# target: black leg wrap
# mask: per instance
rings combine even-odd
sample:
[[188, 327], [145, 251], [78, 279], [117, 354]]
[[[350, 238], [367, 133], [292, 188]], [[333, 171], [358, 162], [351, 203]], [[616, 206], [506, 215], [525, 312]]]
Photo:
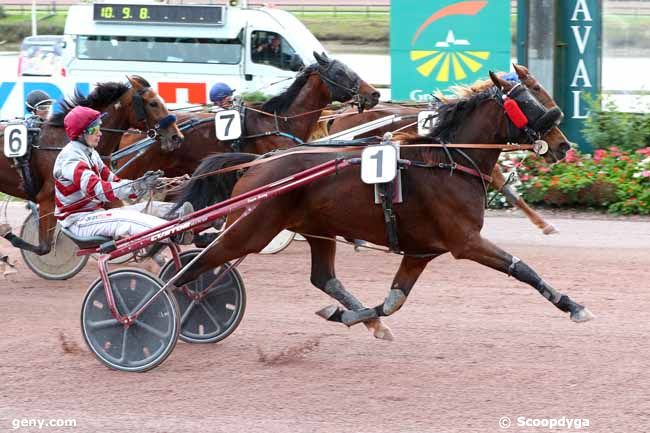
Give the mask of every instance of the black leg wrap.
[[573, 301], [566, 295], [562, 295], [560, 299], [557, 304], [555, 304], [557, 308], [564, 312], [568, 312], [575, 313], [584, 308], [583, 306]]
[[49, 248], [44, 248], [40, 246], [33, 245], [25, 241], [18, 236], [10, 232], [4, 236], [11, 244], [13, 246], [17, 248], [27, 250], [36, 254], [39, 255], [47, 254], [50, 250]]
[[513, 257], [511, 266], [509, 268], [509, 274], [520, 281], [527, 283], [533, 287], [548, 300], [560, 308], [558, 304], [563, 297], [567, 297], [556, 291], [553, 287], [548, 284], [531, 268], [527, 264], [515, 257]]

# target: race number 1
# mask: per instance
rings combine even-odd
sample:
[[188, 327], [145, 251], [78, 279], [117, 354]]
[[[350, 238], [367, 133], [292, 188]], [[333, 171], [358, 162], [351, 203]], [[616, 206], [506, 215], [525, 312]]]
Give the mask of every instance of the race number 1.
[[396, 147], [390, 144], [384, 144], [382, 145], [366, 147], [361, 154], [361, 178], [364, 183], [369, 184], [374, 184], [391, 182], [395, 177], [397, 173], [397, 151]]
[[7, 158], [16, 158], [24, 156], [27, 152], [28, 140], [28, 135], [26, 126], [22, 124], [9, 124], [4, 131], [4, 153]]
[[219, 140], [233, 140], [239, 138], [241, 135], [241, 128], [240, 115], [237, 110], [220, 110], [215, 115], [215, 129], [216, 135]]
[[418, 135], [423, 136], [427, 136], [431, 134], [437, 123], [438, 112], [432, 111], [426, 110], [428, 111], [420, 111], [418, 114], [417, 126], [418, 128]]

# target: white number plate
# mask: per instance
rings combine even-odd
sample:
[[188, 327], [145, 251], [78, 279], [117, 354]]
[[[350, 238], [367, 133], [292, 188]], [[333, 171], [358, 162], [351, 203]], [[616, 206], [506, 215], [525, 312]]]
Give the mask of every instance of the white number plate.
[[28, 135], [26, 126], [22, 124], [9, 124], [4, 131], [4, 153], [7, 158], [16, 158], [24, 156], [27, 152], [28, 147]]
[[395, 177], [397, 173], [397, 148], [391, 144], [384, 144], [382, 145], [366, 147], [363, 151], [361, 157], [361, 178], [364, 183], [369, 184], [374, 184], [391, 182]]
[[438, 119], [438, 112], [434, 111], [420, 111], [418, 114], [418, 119], [417, 123], [418, 129], [418, 135], [423, 136], [427, 136], [431, 134], [437, 123]]
[[241, 135], [241, 126], [240, 115], [237, 110], [221, 110], [215, 114], [215, 129], [216, 135], [219, 140], [233, 140], [239, 138]]

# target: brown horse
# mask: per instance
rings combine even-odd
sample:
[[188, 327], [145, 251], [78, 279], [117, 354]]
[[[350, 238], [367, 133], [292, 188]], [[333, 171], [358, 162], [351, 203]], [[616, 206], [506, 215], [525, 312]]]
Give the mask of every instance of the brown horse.
[[[244, 119], [243, 136], [237, 143], [219, 141], [215, 134], [214, 113], [201, 113], [197, 114], [183, 113], [178, 114], [178, 123], [182, 128], [192, 122], [197, 125], [184, 131], [185, 136], [182, 150], [169, 153], [161, 152], [159, 145], [153, 145], [130, 164], [128, 158], [118, 162], [118, 167], [129, 164], [119, 175], [127, 178], [139, 175], [150, 169], [161, 169], [165, 171], [166, 176], [179, 176], [193, 172], [203, 158], [213, 153], [232, 152], [234, 149], [250, 153], [262, 154], [280, 148], [293, 147], [307, 140], [317, 123], [323, 108], [335, 101], [344, 102], [352, 100], [358, 104], [358, 110], [370, 108], [377, 104], [380, 94], [376, 89], [364, 81], [353, 71], [340, 61], [330, 59], [324, 54], [313, 53], [318, 63], [310, 65], [298, 74], [295, 80], [287, 90], [258, 107], [244, 107]], [[120, 150], [145, 137], [136, 135], [128, 135], [121, 141]]]
[[[413, 124], [416, 120], [419, 111], [426, 108], [422, 106], [391, 104], [379, 104], [371, 110], [361, 113], [356, 113], [351, 110], [342, 111], [341, 116], [335, 118], [329, 122], [324, 122], [324, 125], [328, 125], [329, 133], [332, 134], [393, 114], [401, 116], [401, 120], [361, 135], [359, 137], [367, 137], [375, 135], [383, 136], [383, 133], [400, 129], [406, 132], [415, 132], [417, 128]], [[554, 226], [546, 221], [542, 216], [528, 205], [519, 195], [514, 188], [506, 183], [506, 179], [499, 165], [497, 163], [490, 174], [492, 178], [491, 186], [502, 193], [510, 204], [520, 209], [534, 225], [541, 229], [544, 234], [553, 234], [558, 232]], [[549, 109], [556, 106], [550, 95], [529, 71], [524, 66], [513, 65], [520, 80], [526, 86], [542, 105]], [[452, 100], [442, 97], [442, 102], [449, 102]]]
[[[380, 338], [390, 338], [390, 331], [379, 321], [380, 317], [392, 314], [402, 306], [420, 274], [431, 260], [449, 251], [456, 259], [469, 259], [504, 273], [530, 285], [560, 310], [569, 313], [572, 320], [580, 322], [594, 318], [587, 309], [555, 289], [519, 258], [509, 254], [482, 237], [485, 201], [483, 178], [456, 170], [450, 175], [449, 154], [440, 148], [407, 146], [413, 141], [409, 140], [401, 148], [401, 157], [414, 162], [402, 175], [404, 201], [394, 205], [399, 245], [404, 257], [384, 302], [373, 308], [365, 308], [336, 278], [334, 263], [336, 242], [319, 237], [342, 236], [349, 239], [365, 239], [380, 245], [388, 245], [382, 207], [374, 204], [373, 187], [360, 182], [358, 168], [349, 168], [336, 173], [335, 177], [321, 178], [305, 186], [262, 202], [232, 230], [226, 230], [214, 246], [175, 283], [179, 287], [207, 271], [228, 261], [260, 250], [281, 230], [288, 229], [305, 235], [311, 248], [312, 259], [311, 282], [343, 305], [345, 309], [329, 306], [318, 312], [323, 318], [350, 326], [363, 321]], [[513, 91], [513, 84], [490, 73], [491, 85], [473, 91], [471, 96], [441, 107], [439, 123], [433, 132], [434, 142], [441, 142], [451, 135], [459, 143], [505, 143], [512, 133], [502, 100], [503, 94]], [[288, 155], [250, 168], [234, 183], [233, 197], [332, 159], [350, 156], [331, 149], [322, 153], [302, 153], [296, 150], [282, 151]], [[186, 185], [179, 202], [191, 200], [198, 208], [225, 198], [220, 189], [235, 177], [232, 173], [220, 176], [195, 178]], [[545, 111], [533, 123], [535, 132], [548, 142], [547, 161], [554, 162], [564, 157], [570, 145], [555, 123], [562, 113]], [[490, 173], [501, 152], [499, 148], [446, 149], [459, 162], [473, 161], [478, 172]], [[223, 154], [207, 158], [194, 174], [198, 176], [231, 164], [255, 160], [255, 155]], [[534, 98], [524, 86], [516, 88], [516, 100], [526, 115]], [[531, 131], [517, 130], [518, 142], [528, 143]], [[244, 211], [239, 211], [228, 216], [226, 226], [231, 226]]]
[[53, 165], [60, 150], [68, 141], [63, 126], [63, 118], [76, 105], [86, 106], [108, 114], [103, 123], [103, 133], [97, 151], [103, 156], [107, 156], [117, 148], [124, 132], [130, 128], [139, 128], [160, 136], [163, 147], [170, 151], [179, 147], [183, 137], [161, 98], [142, 77], [130, 76], [127, 83], [108, 82], [99, 84], [87, 97], [78, 93], [72, 98], [61, 103], [62, 111], [53, 114], [42, 126], [37, 146], [32, 147], [28, 173], [31, 173], [31, 178], [20, 174], [13, 166], [14, 162], [3, 156], [0, 160], [0, 191], [15, 197], [29, 200], [38, 204], [39, 219], [39, 245], [32, 245], [12, 233], [5, 236], [14, 246], [41, 255], [49, 253], [51, 249], [53, 229], [56, 225], [56, 220], [53, 215], [54, 207], [54, 180], [52, 176]]

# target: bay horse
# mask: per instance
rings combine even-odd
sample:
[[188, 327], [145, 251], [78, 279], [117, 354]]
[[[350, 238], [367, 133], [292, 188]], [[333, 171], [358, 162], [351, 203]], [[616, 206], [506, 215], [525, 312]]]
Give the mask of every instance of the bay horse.
[[[373, 308], [366, 308], [336, 279], [335, 267], [336, 235], [351, 239], [365, 239], [377, 245], [389, 246], [382, 207], [374, 204], [374, 188], [359, 181], [359, 167], [348, 168], [282, 195], [263, 201], [231, 230], [226, 230], [216, 243], [175, 284], [180, 287], [203, 273], [228, 261], [259, 251], [281, 230], [288, 229], [305, 235], [311, 249], [311, 283], [341, 303], [346, 309], [330, 305], [317, 312], [323, 318], [350, 326], [362, 322], [379, 338], [392, 339], [389, 329], [379, 321], [381, 317], [391, 315], [402, 306], [422, 271], [432, 259], [449, 252], [457, 259], [468, 259], [494, 269], [529, 285], [575, 322], [583, 322], [594, 318], [589, 310], [555, 289], [522, 260], [508, 253], [481, 236], [486, 201], [484, 178], [493, 168], [501, 152], [501, 146], [464, 149], [465, 157], [459, 150], [412, 146], [422, 138], [410, 137], [401, 147], [401, 157], [414, 162], [402, 175], [404, 202], [393, 204], [400, 247], [403, 259], [384, 302]], [[320, 153], [303, 153], [295, 150], [281, 151], [287, 155], [249, 168], [238, 180], [233, 171], [219, 176], [209, 176], [215, 169], [256, 159], [256, 155], [238, 154], [215, 155], [206, 159], [183, 189], [178, 202], [191, 201], [197, 209], [226, 198], [223, 187], [229, 185], [233, 197], [330, 160], [350, 156], [328, 147]], [[506, 143], [512, 132], [502, 98], [504, 94], [518, 95], [516, 101], [536, 101], [527, 88], [502, 79], [490, 72], [491, 83], [473, 90], [472, 95], [441, 106], [439, 122], [432, 134], [431, 143], [440, 143], [451, 135], [459, 143]], [[549, 151], [544, 157], [549, 163], [562, 159], [571, 146], [555, 122], [562, 113], [546, 111], [534, 131], [548, 143]], [[458, 162], [473, 161], [477, 171], [474, 176], [455, 169], [450, 176], [449, 154]], [[529, 143], [530, 131], [518, 130], [517, 138], [520, 143]], [[242, 210], [227, 216], [226, 227], [230, 226], [243, 214]], [[553, 113], [553, 123], [546, 122]]]
[[59, 152], [69, 141], [63, 127], [63, 118], [76, 105], [86, 106], [108, 114], [102, 124], [102, 136], [97, 149], [101, 156], [108, 156], [117, 148], [124, 132], [131, 128], [146, 130], [151, 134], [160, 136], [162, 147], [168, 151], [176, 150], [180, 145], [183, 137], [176, 124], [174, 116], [170, 115], [162, 99], [144, 78], [137, 76], [128, 76], [127, 83], [115, 82], [99, 83], [87, 97], [76, 91], [74, 96], [61, 102], [61, 110], [52, 114], [42, 125], [37, 145], [32, 147], [28, 173], [31, 173], [31, 178], [21, 175], [13, 165], [13, 161], [0, 156], [0, 191], [12, 196], [32, 201], [38, 204], [39, 220], [39, 245], [32, 245], [11, 232], [6, 237], [14, 247], [27, 250], [38, 255], [48, 254], [52, 246], [53, 230], [56, 226], [56, 220], [53, 214], [55, 201], [54, 188], [54, 180], [52, 176], [53, 165]]
[[[371, 110], [361, 113], [348, 110], [341, 112], [342, 116], [338, 116], [328, 122], [324, 122], [329, 134], [333, 134], [392, 114], [400, 115], [404, 119], [360, 135], [359, 138], [368, 137], [375, 135], [383, 136], [384, 133], [404, 128], [405, 132], [414, 132], [418, 129], [413, 123], [417, 118], [418, 112], [427, 108], [423, 106], [392, 104], [379, 104]], [[503, 194], [511, 205], [520, 209], [530, 221], [547, 235], [557, 233], [557, 229], [524, 201], [512, 186], [508, 185], [499, 164], [496, 164], [490, 174], [492, 181], [489, 185]], [[529, 71], [525, 66], [513, 64], [514, 69], [520, 81], [526, 86], [542, 105], [549, 109], [557, 106], [547, 91]], [[447, 98], [440, 97], [443, 103], [451, 101]]]
[[[378, 91], [359, 77], [356, 73], [342, 62], [314, 52], [317, 62], [300, 71], [288, 89], [259, 106], [244, 106], [242, 137], [236, 145], [231, 141], [220, 141], [216, 138], [214, 120], [214, 113], [178, 113], [178, 124], [182, 126], [194, 121], [197, 125], [186, 130], [182, 150], [174, 152], [162, 152], [159, 146], [154, 144], [139, 157], [131, 162], [125, 160], [118, 162], [117, 167], [128, 164], [119, 174], [124, 177], [134, 177], [152, 169], [162, 169], [166, 176], [174, 177], [192, 173], [203, 158], [213, 153], [239, 151], [250, 153], [261, 154], [280, 148], [293, 147], [308, 140], [313, 129], [316, 125], [323, 109], [334, 101], [343, 102], [353, 100], [358, 106], [355, 110], [362, 111], [378, 104], [380, 95]], [[120, 150], [145, 137], [141, 135], [126, 135], [120, 145]]]

